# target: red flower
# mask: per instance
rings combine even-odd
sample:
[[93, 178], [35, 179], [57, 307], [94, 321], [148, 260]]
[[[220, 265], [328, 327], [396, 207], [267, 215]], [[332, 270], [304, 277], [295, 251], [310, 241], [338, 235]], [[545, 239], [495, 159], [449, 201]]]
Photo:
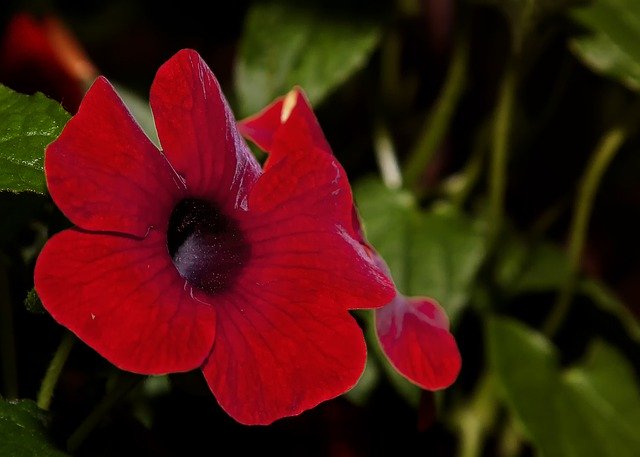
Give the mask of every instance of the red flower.
[[[442, 308], [433, 300], [426, 298], [408, 298], [399, 293], [385, 306], [375, 310], [376, 330], [382, 349], [398, 372], [412, 382], [425, 389], [435, 390], [447, 387], [455, 381], [461, 368], [461, 358], [454, 337], [449, 331], [449, 320]], [[240, 131], [267, 152], [283, 157], [296, 151], [303, 145], [306, 151], [319, 151], [332, 157], [332, 152], [308, 103], [300, 91], [294, 90], [287, 97], [279, 99], [260, 113], [240, 123]], [[355, 207], [352, 206], [352, 221], [349, 235], [360, 243], [377, 265], [390, 276], [388, 269], [384, 261], [365, 240]], [[281, 122], [284, 117], [288, 122]]]
[[28, 93], [40, 91], [61, 102], [68, 111], [75, 112], [87, 86], [97, 75], [95, 68], [76, 39], [63, 23], [53, 16], [47, 16], [39, 20], [26, 12], [14, 15], [8, 24], [0, 44], [0, 81], [18, 91]]
[[55, 319], [121, 369], [147, 374], [177, 372], [202, 367], [206, 380], [221, 406], [235, 419], [246, 424], [266, 424], [285, 416], [295, 415], [352, 388], [364, 368], [366, 353], [362, 333], [347, 309], [377, 307], [389, 301], [395, 292], [388, 278], [353, 235], [351, 191], [344, 171], [333, 157], [309, 146], [304, 132], [276, 138], [275, 143], [287, 145], [286, 151], [275, 148], [262, 171], [237, 131], [235, 121], [212, 72], [195, 51], [182, 50], [160, 68], [153, 83], [150, 100], [163, 150], [159, 152], [142, 132], [105, 78], [99, 78], [87, 93], [78, 111], [45, 154], [45, 171], [51, 197], [76, 227], [59, 233], [46, 244], [36, 263], [35, 283], [44, 305]]

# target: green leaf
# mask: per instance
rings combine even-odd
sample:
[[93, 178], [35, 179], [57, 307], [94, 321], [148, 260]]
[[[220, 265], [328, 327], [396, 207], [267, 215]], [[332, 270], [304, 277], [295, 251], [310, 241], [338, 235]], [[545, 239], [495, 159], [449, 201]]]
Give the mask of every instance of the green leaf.
[[586, 362], [568, 370], [561, 369], [557, 351], [544, 336], [526, 327], [517, 321], [505, 318], [492, 318], [487, 325], [487, 341], [490, 363], [496, 374], [503, 391], [505, 399], [512, 412], [522, 423], [532, 441], [545, 457], [579, 456], [584, 457], [627, 457], [637, 456], [640, 449], [640, 436], [637, 432], [637, 426], [640, 415], [640, 393], [632, 367], [627, 360], [613, 349], [602, 342], [593, 343]]
[[312, 104], [317, 105], [333, 90], [366, 64], [368, 58], [380, 40], [381, 30], [379, 25], [360, 14], [356, 17], [348, 17], [337, 13], [329, 14], [325, 11], [315, 10], [306, 6], [299, 6], [277, 2], [255, 2], [250, 8], [246, 19], [235, 72], [235, 83], [239, 104], [239, 113], [244, 116], [257, 112], [277, 97], [289, 91], [293, 86], [298, 85], [304, 89]]
[[455, 211], [426, 212], [419, 209], [409, 192], [389, 190], [379, 180], [370, 179], [359, 182], [355, 189], [356, 200], [368, 239], [388, 264], [399, 290], [406, 295], [425, 295], [436, 299], [446, 310], [450, 319], [454, 321], [468, 300], [473, 281], [485, 255], [485, 238], [481, 229], [473, 220]]
[[15, 457], [63, 457], [67, 455], [55, 448], [48, 438], [45, 426], [45, 412], [39, 409], [33, 401], [29, 400], [7, 401], [0, 399], [0, 455]]
[[570, 272], [569, 263], [565, 252], [559, 247], [549, 242], [543, 241], [530, 244], [524, 239], [516, 235], [510, 235], [503, 242], [497, 269], [497, 281], [512, 294], [518, 294], [530, 292], [546, 292], [556, 290], [568, 279]]
[[68, 120], [70, 116], [58, 103], [39, 93], [30, 96], [19, 94], [5, 87], [0, 84], [0, 190], [7, 190], [15, 192], [29, 191], [40, 193], [46, 193], [45, 179], [43, 171], [44, 148], [57, 137]]
[[595, 71], [618, 81], [635, 91], [640, 90], [640, 2], [633, 0], [595, 0], [582, 7], [577, 8], [571, 11], [571, 17], [589, 31], [586, 35], [574, 38], [570, 43], [570, 48], [584, 63]]
[[[505, 240], [497, 268], [497, 277], [498, 283], [507, 293], [515, 296], [519, 294], [552, 292], [559, 290], [569, 276], [570, 272], [569, 263], [566, 253], [558, 246], [549, 242], [541, 241], [529, 246], [522, 238], [512, 235]], [[627, 306], [622, 302], [603, 284], [598, 281], [586, 277], [580, 279], [577, 288], [576, 293], [588, 298], [596, 307], [616, 317], [632, 339], [640, 343], [640, 323]]]

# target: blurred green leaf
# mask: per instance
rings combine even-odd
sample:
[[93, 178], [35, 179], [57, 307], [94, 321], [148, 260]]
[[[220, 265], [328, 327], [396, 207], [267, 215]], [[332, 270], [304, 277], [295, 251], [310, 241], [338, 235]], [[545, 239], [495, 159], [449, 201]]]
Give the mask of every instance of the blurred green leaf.
[[538, 242], [534, 244], [530, 244], [522, 238], [514, 234], [503, 240], [500, 259], [497, 268], [497, 282], [507, 288], [510, 293], [514, 294], [530, 292], [541, 292], [557, 290], [567, 278], [570, 272], [569, 265], [566, 255], [560, 248], [550, 242]]
[[0, 455], [10, 457], [62, 457], [68, 455], [55, 448], [48, 438], [45, 426], [45, 413], [36, 406], [35, 402], [29, 400], [7, 401], [0, 399]]
[[587, 29], [589, 33], [583, 36], [572, 39], [570, 43], [570, 48], [584, 63], [595, 71], [617, 80], [631, 89], [636, 91], [640, 90], [640, 2], [633, 0], [595, 0], [582, 7], [576, 8], [571, 11], [571, 17]]
[[366, 64], [367, 59], [380, 41], [381, 27], [362, 13], [352, 17], [313, 9], [308, 6], [300, 6], [274, 1], [253, 3], [247, 15], [235, 71], [235, 83], [239, 104], [239, 113], [243, 116], [253, 114], [267, 105], [275, 98], [289, 91], [294, 85], [299, 85], [304, 89], [312, 104], [316, 105], [333, 90]]
[[71, 116], [58, 103], [39, 93], [30, 96], [17, 93], [0, 84], [0, 190], [7, 190], [15, 192], [27, 191], [46, 193], [46, 186], [43, 165], [45, 147], [57, 137]]
[[387, 189], [379, 180], [367, 179], [355, 185], [355, 196], [368, 239], [387, 262], [399, 290], [407, 296], [425, 295], [436, 299], [445, 309], [453, 322], [467, 302], [473, 281], [485, 255], [485, 238], [480, 227], [469, 218], [452, 210], [424, 212], [418, 208], [412, 196], [407, 192]]
[[627, 360], [613, 349], [601, 342], [594, 343], [585, 363], [568, 370], [561, 369], [556, 349], [545, 337], [515, 320], [504, 318], [492, 318], [487, 325], [487, 340], [490, 364], [495, 371], [508, 405], [524, 426], [531, 440], [545, 457], [588, 456], [608, 457], [637, 456], [640, 449], [640, 436], [637, 432], [638, 419], [640, 415], [640, 393], [632, 367]]
[[[640, 422], [640, 392], [635, 371], [629, 362], [618, 352], [610, 346], [600, 341], [596, 341], [592, 345], [584, 363], [579, 366], [568, 371], [565, 379], [575, 390], [580, 392], [583, 397], [589, 397], [597, 407], [599, 416], [603, 419], [609, 420], [626, 432], [633, 436], [640, 437], [637, 433], [637, 427]], [[640, 447], [636, 448], [640, 452]]]
[[[522, 238], [511, 234], [504, 242], [502, 251], [497, 266], [497, 281], [508, 294], [515, 295], [530, 293], [552, 292], [558, 290], [567, 279], [569, 274], [569, 263], [565, 252], [558, 246], [550, 242], [540, 241], [530, 245]], [[626, 305], [622, 302], [603, 284], [593, 279], [587, 278], [581, 278], [578, 284], [577, 293], [590, 299], [594, 305], [602, 310], [615, 316], [627, 331], [628, 335], [636, 341], [640, 343], [640, 323]]]

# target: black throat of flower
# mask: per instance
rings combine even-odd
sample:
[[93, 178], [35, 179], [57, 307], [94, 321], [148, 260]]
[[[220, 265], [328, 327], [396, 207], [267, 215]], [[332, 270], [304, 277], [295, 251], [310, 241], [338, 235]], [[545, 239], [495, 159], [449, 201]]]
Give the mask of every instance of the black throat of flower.
[[249, 246], [236, 222], [223, 213], [212, 203], [204, 199], [188, 198], [179, 202], [174, 208], [170, 217], [167, 235], [167, 244], [169, 253], [180, 275], [187, 280], [190, 285], [210, 294], [220, 293], [230, 286], [249, 256]]

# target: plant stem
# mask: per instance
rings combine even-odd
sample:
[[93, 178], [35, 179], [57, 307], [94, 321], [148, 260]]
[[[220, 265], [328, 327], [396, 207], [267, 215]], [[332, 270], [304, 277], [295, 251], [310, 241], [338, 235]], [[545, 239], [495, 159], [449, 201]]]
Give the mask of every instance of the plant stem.
[[421, 134], [409, 155], [404, 169], [407, 188], [412, 189], [417, 185], [427, 166], [440, 145], [448, 130], [455, 110], [466, 86], [469, 54], [469, 42], [468, 33], [465, 29], [456, 39], [454, 51], [447, 72], [445, 83], [432, 109], [429, 113], [421, 130]]
[[40, 387], [37, 399], [37, 403], [38, 407], [45, 410], [49, 409], [54, 391], [61, 373], [75, 340], [74, 334], [66, 332], [59, 345], [50, 363]]
[[596, 193], [603, 175], [611, 161], [630, 133], [627, 125], [619, 125], [608, 131], [602, 138], [591, 158], [580, 184], [571, 222], [568, 244], [568, 251], [569, 273], [559, 293], [553, 309], [545, 322], [543, 330], [545, 334], [551, 337], [558, 331], [569, 310], [575, 290], [588, 225]]
[[6, 398], [13, 399], [18, 397], [18, 390], [17, 367], [15, 343], [15, 337], [13, 327], [13, 314], [12, 305], [9, 292], [9, 284], [3, 257], [0, 255], [0, 356], [2, 360], [3, 385]]
[[456, 421], [458, 426], [460, 445], [457, 453], [458, 457], [477, 457], [481, 456], [486, 434], [493, 426], [496, 420], [497, 409], [497, 405], [495, 389], [495, 382], [491, 374], [485, 373], [480, 379], [471, 399], [465, 405], [456, 415]]
[[489, 138], [489, 124], [485, 122], [477, 131], [473, 144], [471, 154], [465, 165], [461, 173], [461, 184], [451, 196], [452, 203], [459, 209], [462, 209], [477, 182], [481, 176], [485, 160], [485, 154], [487, 151], [487, 145]]
[[521, 454], [523, 443], [522, 435], [517, 425], [515, 417], [511, 414], [509, 414], [503, 426], [499, 441], [499, 448], [498, 455], [501, 457], [515, 457]]
[[74, 453], [84, 441], [87, 437], [100, 423], [106, 414], [123, 398], [141, 381], [146, 378], [143, 376], [132, 375], [128, 373], [120, 373], [116, 381], [116, 385], [106, 395], [89, 415], [85, 419], [69, 438], [67, 442], [67, 448], [69, 452]]
[[513, 56], [508, 64], [501, 84], [499, 96], [493, 121], [493, 132], [490, 158], [489, 181], [489, 213], [490, 217], [489, 238], [488, 247], [492, 250], [502, 228], [503, 223], [505, 200], [507, 167], [512, 116], [515, 96], [516, 82], [515, 58]]
[[383, 182], [390, 189], [399, 189], [402, 185], [402, 175], [399, 167], [395, 150], [390, 133], [382, 121], [377, 120], [374, 131], [374, 148], [377, 162]]

